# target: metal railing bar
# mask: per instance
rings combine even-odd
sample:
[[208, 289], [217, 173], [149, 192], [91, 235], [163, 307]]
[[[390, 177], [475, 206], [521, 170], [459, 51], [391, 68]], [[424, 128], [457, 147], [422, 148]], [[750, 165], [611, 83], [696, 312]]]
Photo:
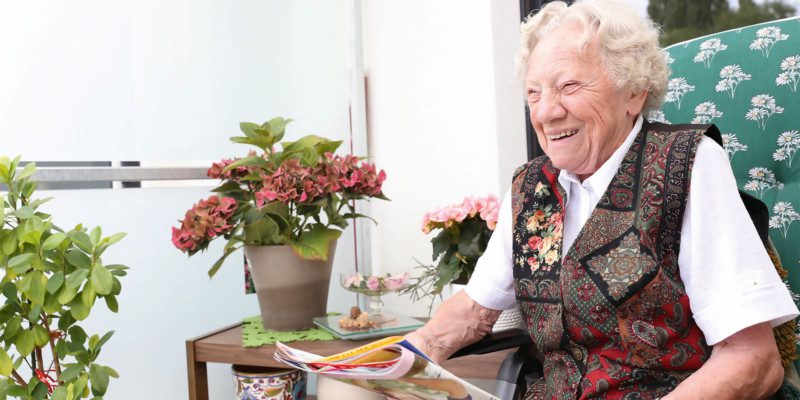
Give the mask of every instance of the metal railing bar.
[[207, 179], [207, 167], [61, 167], [57, 168], [39, 167], [34, 175], [33, 179], [40, 182], [81, 182], [104, 181], [146, 181], [169, 180], [194, 180]]

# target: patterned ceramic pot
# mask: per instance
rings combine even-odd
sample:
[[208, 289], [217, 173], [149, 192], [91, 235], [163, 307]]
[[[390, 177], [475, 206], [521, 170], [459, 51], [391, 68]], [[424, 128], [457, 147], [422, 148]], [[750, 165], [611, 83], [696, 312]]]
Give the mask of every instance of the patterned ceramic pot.
[[241, 400], [306, 400], [307, 372], [296, 370], [233, 365], [232, 369], [236, 391], [236, 399]]

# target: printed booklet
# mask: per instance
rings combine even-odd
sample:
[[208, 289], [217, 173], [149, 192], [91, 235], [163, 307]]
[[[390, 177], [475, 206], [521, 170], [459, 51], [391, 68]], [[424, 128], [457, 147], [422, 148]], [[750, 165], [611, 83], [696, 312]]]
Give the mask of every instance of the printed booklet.
[[385, 395], [390, 398], [403, 399], [446, 400], [452, 399], [497, 400], [500, 399], [455, 376], [435, 363], [401, 336], [395, 336], [382, 339], [354, 349], [328, 357], [324, 357], [299, 350], [278, 342], [274, 358], [296, 369], [316, 373], [351, 384]]

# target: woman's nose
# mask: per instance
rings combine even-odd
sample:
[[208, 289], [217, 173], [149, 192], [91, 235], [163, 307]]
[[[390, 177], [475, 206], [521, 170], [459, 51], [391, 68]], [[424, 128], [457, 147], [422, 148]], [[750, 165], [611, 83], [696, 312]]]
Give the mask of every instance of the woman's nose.
[[545, 123], [560, 119], [566, 115], [566, 111], [561, 102], [559, 96], [551, 93], [543, 93], [536, 107], [536, 113], [530, 117], [535, 117], [538, 122]]

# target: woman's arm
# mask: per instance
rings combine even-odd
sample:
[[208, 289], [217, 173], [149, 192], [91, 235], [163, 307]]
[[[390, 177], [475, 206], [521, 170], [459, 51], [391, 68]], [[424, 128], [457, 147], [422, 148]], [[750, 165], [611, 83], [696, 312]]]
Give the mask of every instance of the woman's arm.
[[406, 339], [431, 358], [435, 362], [439, 363], [445, 360], [460, 348], [477, 341], [491, 332], [492, 327], [502, 311], [485, 308], [473, 300], [462, 289], [451, 298], [443, 302], [430, 321], [421, 328], [406, 335]]
[[666, 400], [705, 399], [709, 400], [724, 399], [763, 399], [775, 393], [781, 385], [784, 372], [770, 323], [761, 323], [741, 330], [715, 345], [710, 358], [700, 369], [684, 381], [671, 393], [662, 399]]

